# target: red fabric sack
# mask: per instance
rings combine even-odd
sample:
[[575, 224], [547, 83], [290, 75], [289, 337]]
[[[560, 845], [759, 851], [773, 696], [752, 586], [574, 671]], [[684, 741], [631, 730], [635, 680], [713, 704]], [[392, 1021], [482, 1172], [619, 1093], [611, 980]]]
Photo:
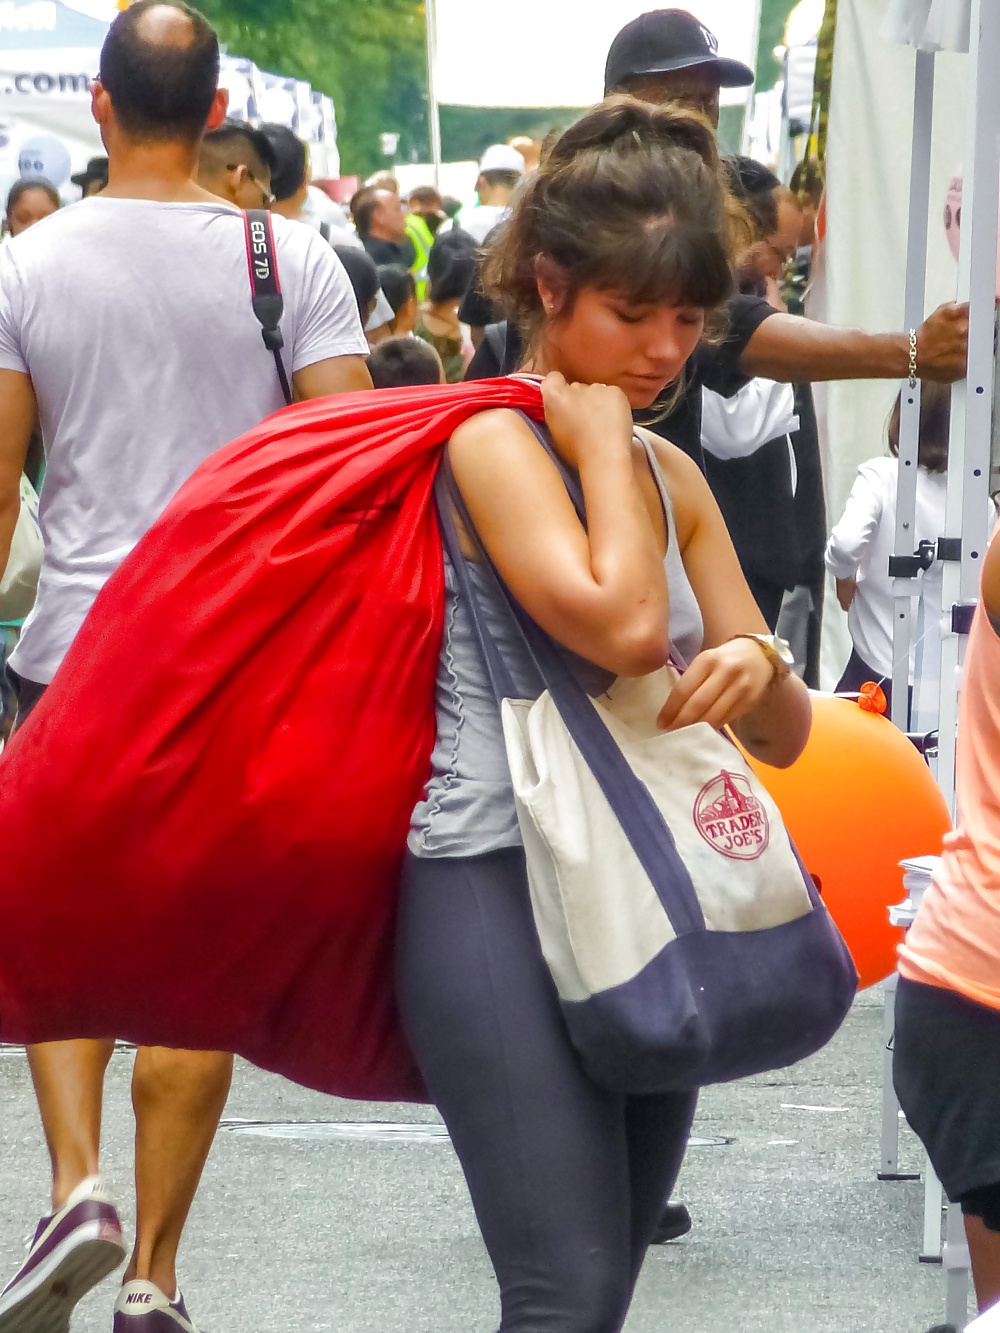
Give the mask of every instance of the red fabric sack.
[[433, 691], [443, 619], [442, 557], [431, 491], [442, 444], [459, 423], [478, 411], [503, 405], [542, 415], [539, 388], [523, 380], [348, 395], [289, 408], [217, 453], [202, 466], [105, 587], [43, 701], [0, 759], [0, 1040], [20, 1042], [116, 1036], [144, 1044], [227, 1050], [321, 1091], [369, 1099], [420, 1099], [423, 1091], [399, 1028], [393, 996], [393, 932], [398, 879], [412, 809], [426, 780], [434, 732]]

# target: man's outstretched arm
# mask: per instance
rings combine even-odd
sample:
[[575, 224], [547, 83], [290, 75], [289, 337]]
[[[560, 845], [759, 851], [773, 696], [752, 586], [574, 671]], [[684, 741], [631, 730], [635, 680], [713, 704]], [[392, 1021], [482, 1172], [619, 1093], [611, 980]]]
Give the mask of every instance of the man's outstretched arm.
[[0, 575], [6, 567], [12, 541], [20, 510], [20, 485], [29, 443], [37, 415], [36, 401], [29, 376], [10, 370], [0, 370]]
[[[762, 322], [749, 340], [740, 359], [740, 370], [747, 375], [766, 377], [780, 382], [801, 383], [857, 379], [902, 379], [909, 374], [910, 359], [908, 334], [870, 334], [855, 330], [836, 328], [793, 315], [776, 314]], [[951, 303], [939, 307], [917, 331], [917, 367], [920, 378], [949, 384], [964, 378], [967, 372], [968, 344], [968, 306]]]

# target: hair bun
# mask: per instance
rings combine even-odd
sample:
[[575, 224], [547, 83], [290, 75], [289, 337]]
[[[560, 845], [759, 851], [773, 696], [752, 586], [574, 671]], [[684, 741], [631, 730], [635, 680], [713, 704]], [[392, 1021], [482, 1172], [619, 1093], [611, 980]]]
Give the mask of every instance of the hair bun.
[[661, 107], [626, 94], [614, 94], [562, 134], [548, 155], [548, 166], [557, 168], [571, 161], [582, 152], [621, 144], [633, 137], [638, 150], [648, 147], [651, 142], [668, 146], [685, 148], [695, 153], [714, 171], [718, 170], [719, 156], [714, 133], [708, 121], [700, 113], [676, 104]]

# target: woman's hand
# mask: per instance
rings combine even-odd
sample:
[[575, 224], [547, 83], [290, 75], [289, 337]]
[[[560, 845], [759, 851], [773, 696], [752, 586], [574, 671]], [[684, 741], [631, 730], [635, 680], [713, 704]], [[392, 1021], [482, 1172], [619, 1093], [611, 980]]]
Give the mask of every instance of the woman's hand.
[[774, 679], [774, 669], [759, 645], [748, 639], [735, 639], [716, 648], [704, 651], [697, 656], [671, 692], [659, 716], [659, 726], [666, 731], [674, 731], [697, 722], [706, 722], [717, 730], [732, 723], [754, 709], [761, 703]]
[[592, 449], [630, 448], [634, 430], [631, 409], [626, 396], [619, 388], [602, 384], [568, 383], [560, 373], [554, 372], [544, 377], [541, 387], [546, 420], [556, 450], [562, 460], [573, 470], [579, 471], [582, 458]]

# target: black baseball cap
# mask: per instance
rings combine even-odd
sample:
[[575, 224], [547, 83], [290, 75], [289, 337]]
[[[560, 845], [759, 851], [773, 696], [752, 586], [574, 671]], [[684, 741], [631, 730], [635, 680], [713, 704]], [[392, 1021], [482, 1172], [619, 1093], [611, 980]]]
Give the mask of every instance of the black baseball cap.
[[605, 91], [610, 92], [620, 88], [631, 78], [677, 71], [699, 66], [711, 67], [718, 76], [720, 87], [744, 87], [755, 83], [755, 74], [748, 66], [737, 60], [719, 57], [718, 41], [714, 34], [689, 12], [678, 9], [648, 11], [626, 25], [614, 39], [608, 55], [605, 77]]

